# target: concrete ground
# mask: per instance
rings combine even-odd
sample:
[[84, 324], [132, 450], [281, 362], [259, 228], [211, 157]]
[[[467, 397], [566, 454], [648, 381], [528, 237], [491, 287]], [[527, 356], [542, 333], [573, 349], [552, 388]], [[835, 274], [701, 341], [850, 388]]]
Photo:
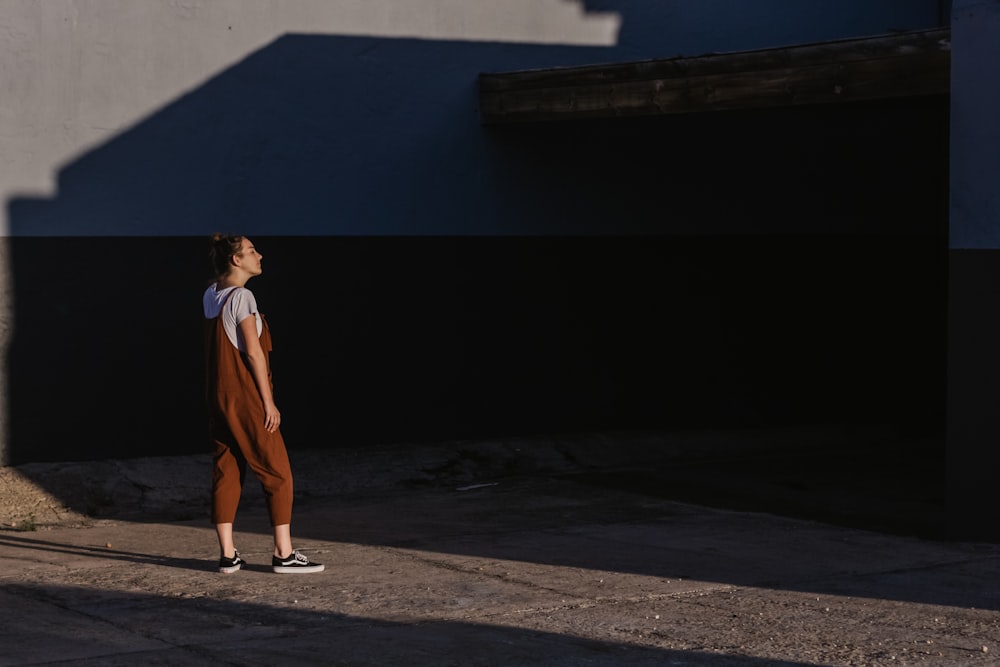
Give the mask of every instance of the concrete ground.
[[1000, 664], [1000, 545], [938, 540], [939, 505], [923, 468], [880, 467], [881, 475], [844, 474], [878, 434], [844, 434], [804, 458], [796, 443], [818, 435], [788, 432], [757, 436], [626, 434], [291, 453], [297, 475], [296, 546], [328, 567], [318, 575], [276, 575], [268, 569], [271, 546], [261, 493], [251, 482], [237, 525], [238, 546], [251, 565], [233, 576], [215, 573], [217, 546], [203, 513], [207, 459], [198, 456], [88, 463], [36, 464], [5, 469], [0, 477], [6, 495], [33, 509], [27, 518], [8, 504], [0, 518], [0, 665], [275, 665], [710, 665], [737, 666], [902, 665], [959, 666]]

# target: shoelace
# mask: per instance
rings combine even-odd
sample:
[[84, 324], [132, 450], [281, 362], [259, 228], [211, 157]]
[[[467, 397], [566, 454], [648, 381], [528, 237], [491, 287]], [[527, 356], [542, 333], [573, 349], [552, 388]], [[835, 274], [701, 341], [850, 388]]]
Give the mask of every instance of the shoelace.
[[307, 557], [306, 557], [297, 550], [293, 550], [292, 554], [288, 557], [280, 560], [284, 564], [289, 564], [295, 562], [303, 563], [308, 564], [309, 562]]

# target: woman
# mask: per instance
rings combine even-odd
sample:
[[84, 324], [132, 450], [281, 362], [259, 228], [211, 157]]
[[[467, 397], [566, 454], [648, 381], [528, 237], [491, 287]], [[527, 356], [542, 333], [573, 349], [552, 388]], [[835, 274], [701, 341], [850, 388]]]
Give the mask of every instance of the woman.
[[253, 471], [263, 488], [274, 533], [273, 571], [279, 573], [321, 572], [325, 566], [311, 561], [292, 547], [290, 528], [293, 494], [293, 482], [286, 448], [279, 429], [281, 416], [274, 402], [269, 361], [271, 341], [267, 322], [258, 311], [253, 293], [244, 286], [249, 279], [262, 273], [261, 256], [249, 239], [241, 236], [214, 234], [211, 240], [211, 255], [216, 275], [216, 281], [205, 290], [203, 301], [205, 318], [206, 386], [210, 431], [214, 446], [212, 500], [212, 521], [216, 527], [220, 550], [219, 571], [226, 574], [238, 571], [246, 564], [234, 546], [233, 526], [247, 467]]

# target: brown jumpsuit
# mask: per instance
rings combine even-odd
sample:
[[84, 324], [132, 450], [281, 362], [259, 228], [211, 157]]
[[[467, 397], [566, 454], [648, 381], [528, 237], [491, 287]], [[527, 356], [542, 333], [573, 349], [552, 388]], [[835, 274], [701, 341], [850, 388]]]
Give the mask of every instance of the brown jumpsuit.
[[[232, 344], [224, 329], [221, 310], [217, 317], [205, 320], [206, 398], [208, 406], [210, 436], [214, 445], [212, 499], [212, 523], [233, 523], [236, 514], [248, 465], [261, 483], [266, 498], [272, 526], [290, 524], [293, 498], [293, 481], [286, 448], [279, 429], [270, 434], [266, 429], [263, 402], [244, 354]], [[260, 342], [264, 352], [269, 383], [271, 379], [269, 356], [272, 347], [268, 325], [262, 314], [263, 323]], [[227, 307], [234, 288], [222, 306]]]

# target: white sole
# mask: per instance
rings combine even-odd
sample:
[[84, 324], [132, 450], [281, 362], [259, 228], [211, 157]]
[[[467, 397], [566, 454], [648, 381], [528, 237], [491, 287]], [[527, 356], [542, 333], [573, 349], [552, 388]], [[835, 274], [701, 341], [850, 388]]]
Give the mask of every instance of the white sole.
[[303, 574], [320, 572], [325, 569], [325, 565], [312, 565], [308, 566], [272, 566], [273, 572], [281, 574]]

